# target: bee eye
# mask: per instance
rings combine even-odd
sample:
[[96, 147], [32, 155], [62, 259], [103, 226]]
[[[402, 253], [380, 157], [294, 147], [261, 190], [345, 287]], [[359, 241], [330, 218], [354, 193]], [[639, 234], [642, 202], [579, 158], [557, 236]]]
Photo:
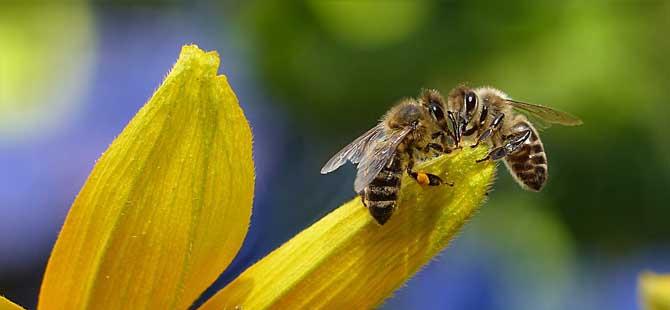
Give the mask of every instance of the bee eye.
[[475, 93], [474, 92], [470, 92], [465, 95], [465, 96], [464, 100], [466, 112], [468, 114], [472, 113], [476, 107], [477, 103], [477, 97]]
[[431, 115], [434, 119], [439, 121], [440, 120], [444, 119], [444, 114], [441, 108], [436, 104], [431, 104], [429, 108]]

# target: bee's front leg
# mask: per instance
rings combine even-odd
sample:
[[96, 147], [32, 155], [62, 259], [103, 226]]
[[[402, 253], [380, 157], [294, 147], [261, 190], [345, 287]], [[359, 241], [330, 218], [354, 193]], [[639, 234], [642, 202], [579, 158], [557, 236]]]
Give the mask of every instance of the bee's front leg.
[[504, 137], [503, 145], [492, 149], [485, 158], [480, 159], [475, 162], [479, 163], [489, 160], [497, 160], [502, 158], [514, 152], [526, 142], [531, 135], [531, 130], [522, 130], [524, 131], [517, 132]]
[[481, 142], [490, 137], [497, 131], [501, 128], [504, 116], [506, 116], [502, 113], [501, 113], [496, 116], [495, 117], [488, 128], [478, 136], [476, 141], [475, 144], [471, 145], [472, 149], [478, 146]]
[[[450, 111], [447, 111], [448, 118], [450, 122], [452, 125], [452, 129], [449, 133], [451, 137], [455, 144], [455, 148], [459, 149], [460, 148], [460, 143], [462, 134], [461, 130], [462, 128], [460, 120], [460, 117]], [[457, 121], [457, 117], [459, 118]]]

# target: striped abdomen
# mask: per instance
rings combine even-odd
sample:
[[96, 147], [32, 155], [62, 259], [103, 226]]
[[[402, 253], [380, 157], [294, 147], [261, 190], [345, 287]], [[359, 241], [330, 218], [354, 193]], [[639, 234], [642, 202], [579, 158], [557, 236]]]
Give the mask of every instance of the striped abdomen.
[[540, 191], [546, 182], [548, 169], [546, 156], [543, 145], [535, 128], [529, 122], [523, 121], [513, 126], [512, 131], [517, 132], [529, 129], [531, 130], [531, 134], [527, 141], [513, 153], [505, 157], [505, 163], [510, 172], [518, 183], [525, 189], [535, 191]]
[[400, 187], [403, 167], [402, 166], [402, 161], [399, 154], [396, 154], [388, 165], [384, 167], [381, 171], [364, 190], [361, 194], [363, 200], [373, 218], [381, 225], [387, 222], [395, 210]]

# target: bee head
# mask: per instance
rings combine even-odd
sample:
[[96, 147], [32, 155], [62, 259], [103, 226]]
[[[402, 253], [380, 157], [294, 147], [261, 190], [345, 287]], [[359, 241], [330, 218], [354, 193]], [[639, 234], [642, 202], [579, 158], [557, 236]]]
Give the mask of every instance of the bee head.
[[390, 127], [393, 128], [403, 128], [409, 126], [416, 127], [421, 124], [421, 120], [425, 118], [425, 112], [420, 105], [417, 104], [415, 100], [411, 99], [406, 99], [402, 101], [388, 112], [386, 118]]
[[447, 115], [452, 125], [455, 137], [457, 143], [460, 142], [461, 137], [467, 126], [471, 121], [477, 109], [479, 100], [477, 95], [474, 90], [465, 85], [461, 85], [451, 90], [449, 94], [447, 104], [448, 110]]
[[450, 111], [460, 115], [468, 123], [472, 118], [477, 108], [479, 103], [479, 99], [477, 93], [472, 89], [464, 85], [461, 85], [451, 90], [448, 97], [448, 101], [447, 105]]
[[446, 108], [447, 110], [446, 102], [442, 96], [437, 90], [431, 89], [424, 89], [419, 98], [420, 103], [428, 112], [433, 121], [434, 121], [444, 130], [448, 129], [445, 112]]

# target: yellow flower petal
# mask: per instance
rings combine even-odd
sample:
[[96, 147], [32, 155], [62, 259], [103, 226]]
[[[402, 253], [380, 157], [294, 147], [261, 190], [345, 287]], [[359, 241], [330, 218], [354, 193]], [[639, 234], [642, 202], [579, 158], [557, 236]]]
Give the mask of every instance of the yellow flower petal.
[[455, 182], [456, 186], [422, 187], [405, 175], [398, 210], [384, 226], [377, 225], [358, 198], [345, 204], [302, 232], [244, 272], [205, 304], [201, 309], [233, 309], [239, 305], [243, 309], [313, 309], [326, 308], [367, 309], [379, 304], [444, 248], [485, 199], [485, 195], [494, 177], [495, 165], [491, 163], [476, 164], [475, 160], [487, 154], [485, 147], [473, 150], [469, 148], [418, 166], [419, 170], [436, 173], [446, 180]]
[[649, 272], [645, 272], [640, 277], [639, 285], [642, 305], [647, 310], [670, 310], [670, 274], [664, 275], [660, 275]]
[[186, 309], [216, 278], [227, 266], [241, 246], [249, 224], [253, 191], [253, 164], [251, 152], [251, 130], [225, 77], [215, 75], [220, 61], [216, 52], [206, 53], [194, 46], [184, 46], [178, 61], [161, 86], [102, 156], [73, 204], [51, 255], [41, 289], [39, 309], [77, 309], [102, 307], [112, 309]]
[[0, 310], [25, 310], [22, 307], [12, 302], [4, 297], [0, 295]]

